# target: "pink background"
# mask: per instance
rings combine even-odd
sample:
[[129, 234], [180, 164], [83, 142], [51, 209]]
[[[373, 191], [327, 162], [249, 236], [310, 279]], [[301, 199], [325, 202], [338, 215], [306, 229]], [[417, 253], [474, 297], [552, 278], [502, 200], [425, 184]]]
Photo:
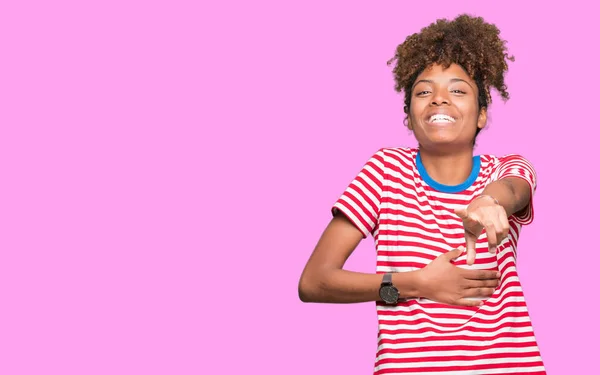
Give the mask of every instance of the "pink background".
[[[512, 98], [505, 104], [496, 97], [492, 105], [490, 127], [481, 133], [476, 153], [521, 153], [534, 163], [539, 177], [535, 222], [524, 230], [520, 245], [519, 270], [542, 355], [550, 374], [588, 374], [597, 368], [598, 313], [592, 307], [598, 283], [597, 215], [600, 201], [595, 191], [598, 116], [597, 13], [583, 1], [498, 3], [478, 2], [379, 2], [316, 1], [288, 2], [76, 1], [6, 1], [0, 7], [0, 374], [370, 374], [376, 349], [376, 320], [374, 304], [338, 305], [301, 304], [297, 296], [297, 284], [302, 268], [330, 217], [330, 207], [370, 155], [380, 147], [415, 145], [403, 124], [402, 97], [394, 92], [391, 69], [385, 64], [403, 38], [439, 18], [470, 12], [497, 24], [516, 59], [506, 79]], [[375, 263], [372, 238], [363, 241], [347, 264], [349, 269], [373, 272]]]

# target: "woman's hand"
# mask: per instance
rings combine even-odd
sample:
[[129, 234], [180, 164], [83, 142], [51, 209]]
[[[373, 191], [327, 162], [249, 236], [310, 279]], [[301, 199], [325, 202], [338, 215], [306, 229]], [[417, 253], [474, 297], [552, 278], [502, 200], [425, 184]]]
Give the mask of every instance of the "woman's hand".
[[472, 201], [466, 208], [456, 209], [455, 213], [462, 219], [465, 231], [465, 236], [467, 252], [467, 264], [471, 266], [474, 262], [476, 254], [476, 242], [485, 227], [488, 242], [488, 248], [490, 252], [494, 254], [498, 245], [507, 237], [509, 230], [509, 224], [507, 214], [505, 208], [497, 203], [493, 197], [484, 195], [479, 198]]
[[478, 306], [482, 304], [481, 300], [467, 299], [470, 297], [489, 297], [494, 293], [495, 289], [499, 284], [500, 272], [491, 270], [471, 270], [458, 267], [450, 262], [460, 256], [465, 251], [464, 247], [460, 247], [438, 257], [422, 269], [418, 271], [420, 280], [419, 293], [420, 296], [434, 301], [453, 305], [470, 306]]

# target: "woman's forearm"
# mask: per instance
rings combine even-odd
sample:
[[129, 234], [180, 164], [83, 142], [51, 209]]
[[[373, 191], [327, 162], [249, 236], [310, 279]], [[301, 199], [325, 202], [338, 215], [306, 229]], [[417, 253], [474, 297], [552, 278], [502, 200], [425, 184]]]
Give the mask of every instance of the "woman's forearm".
[[489, 195], [496, 199], [505, 210], [508, 217], [520, 211], [526, 207], [530, 200], [530, 187], [526, 181], [517, 177], [508, 177], [493, 182], [486, 186], [481, 195]]
[[[372, 274], [355, 272], [342, 269], [332, 269], [325, 271], [321, 271], [318, 276], [305, 275], [300, 281], [299, 290], [300, 299], [304, 302], [337, 303], [355, 303], [376, 301], [380, 301], [379, 290], [383, 278], [383, 274]], [[419, 296], [419, 271], [409, 271], [411, 272], [394, 273], [392, 276], [392, 283], [399, 291], [401, 298], [414, 298]]]

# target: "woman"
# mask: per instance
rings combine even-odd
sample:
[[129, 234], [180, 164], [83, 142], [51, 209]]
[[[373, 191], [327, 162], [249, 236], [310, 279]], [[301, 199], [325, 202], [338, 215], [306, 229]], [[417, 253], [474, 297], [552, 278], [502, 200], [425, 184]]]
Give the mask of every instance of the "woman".
[[[406, 124], [418, 141], [418, 148], [383, 148], [373, 155], [333, 206], [333, 216], [306, 265], [299, 283], [300, 299], [305, 302], [348, 303], [376, 301], [379, 326], [375, 374], [411, 373], [462, 374], [545, 374], [515, 266], [517, 242], [522, 227], [533, 220], [532, 198], [537, 184], [534, 167], [521, 155], [473, 155], [476, 135], [486, 126], [488, 105], [491, 101], [490, 89], [495, 88], [505, 100], [509, 97], [504, 79], [509, 57], [498, 29], [481, 18], [462, 15], [451, 21], [439, 20], [406, 39], [396, 50], [394, 72], [397, 90], [405, 93]], [[343, 265], [356, 247], [369, 233], [374, 237], [377, 253], [376, 274], [365, 274], [344, 270]]]

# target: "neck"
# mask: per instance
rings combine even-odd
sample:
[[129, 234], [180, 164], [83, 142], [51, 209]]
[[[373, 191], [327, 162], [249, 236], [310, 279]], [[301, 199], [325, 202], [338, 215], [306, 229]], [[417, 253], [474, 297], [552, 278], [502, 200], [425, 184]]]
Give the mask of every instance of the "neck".
[[468, 148], [458, 152], [454, 152], [450, 154], [428, 151], [422, 148], [419, 148], [420, 155], [423, 166], [431, 178], [440, 184], [449, 185], [459, 185], [468, 179], [473, 167], [473, 148]]

